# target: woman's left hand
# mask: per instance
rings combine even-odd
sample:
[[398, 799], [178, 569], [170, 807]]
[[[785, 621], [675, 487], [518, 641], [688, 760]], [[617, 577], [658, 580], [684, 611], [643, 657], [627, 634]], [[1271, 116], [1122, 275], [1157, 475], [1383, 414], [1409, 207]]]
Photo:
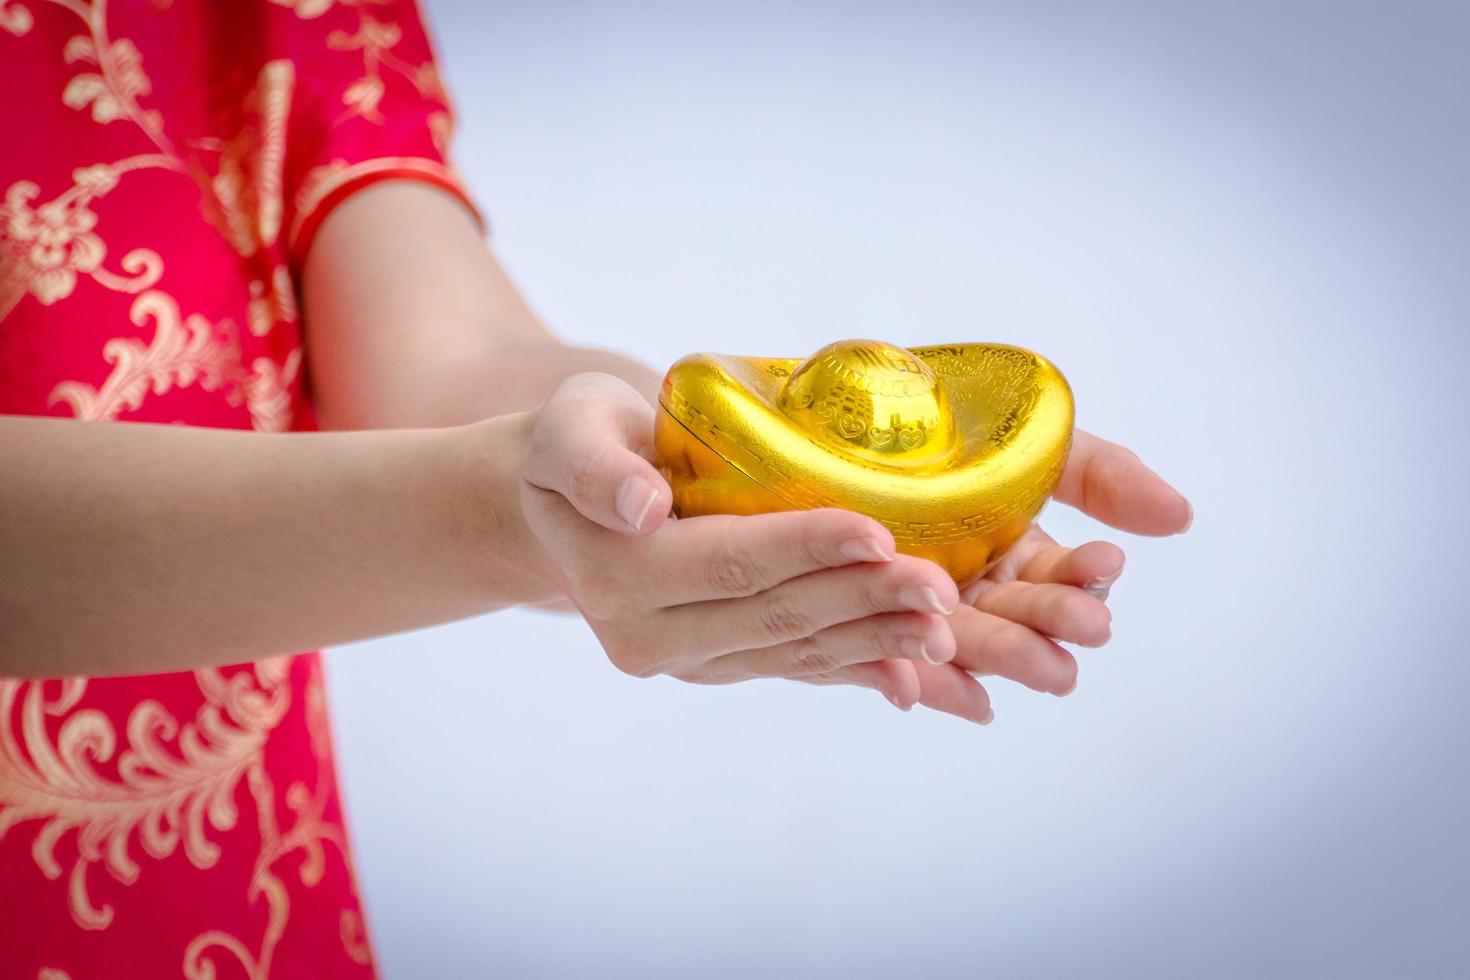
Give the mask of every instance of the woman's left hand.
[[[1093, 541], [1072, 549], [1058, 544], [1035, 524], [984, 577], [961, 589], [962, 604], [950, 617], [958, 652], [950, 663], [937, 665], [894, 661], [894, 669], [914, 675], [899, 686], [912, 696], [899, 704], [906, 709], [916, 703], [986, 725], [994, 717], [989, 695], [975, 676], [1003, 676], [1038, 691], [1064, 696], [1076, 688], [1078, 661], [1060, 643], [1099, 648], [1111, 637], [1111, 614], [1105, 600], [1124, 569], [1125, 553], [1111, 542]], [[1055, 498], [1119, 529], [1155, 536], [1183, 533], [1193, 520], [1189, 502], [1127, 449], [1078, 430]]]

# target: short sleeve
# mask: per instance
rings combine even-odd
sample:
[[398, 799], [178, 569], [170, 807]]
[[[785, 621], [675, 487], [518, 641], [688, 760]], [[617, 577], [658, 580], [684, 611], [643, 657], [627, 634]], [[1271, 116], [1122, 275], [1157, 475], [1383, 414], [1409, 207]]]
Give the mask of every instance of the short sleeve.
[[383, 179], [411, 179], [435, 185], [461, 199], [483, 227], [483, 220], [449, 159], [448, 146], [453, 126], [452, 110], [417, 3], [412, 0], [382, 0], [366, 5], [335, 0], [273, 0], [280, 6], [289, 8], [286, 38], [295, 69], [296, 92], [290, 120], [284, 171], [285, 226], [290, 263], [299, 270], [319, 225], [335, 206], [355, 192]]

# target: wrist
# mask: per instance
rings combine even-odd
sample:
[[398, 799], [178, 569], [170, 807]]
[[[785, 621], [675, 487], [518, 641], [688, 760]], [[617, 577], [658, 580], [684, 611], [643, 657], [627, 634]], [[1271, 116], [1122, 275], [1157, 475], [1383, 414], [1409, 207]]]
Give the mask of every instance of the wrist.
[[473, 520], [470, 546], [475, 552], [474, 564], [483, 594], [497, 606], [546, 603], [561, 596], [546, 555], [524, 518], [521, 493], [522, 467], [537, 419], [537, 410], [499, 416], [455, 429], [459, 449], [451, 463], [461, 505]]

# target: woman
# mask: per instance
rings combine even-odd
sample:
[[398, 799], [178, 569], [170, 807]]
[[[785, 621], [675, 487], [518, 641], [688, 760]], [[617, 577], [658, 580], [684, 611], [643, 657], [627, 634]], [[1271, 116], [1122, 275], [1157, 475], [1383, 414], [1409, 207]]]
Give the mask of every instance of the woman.
[[[1109, 637], [1108, 589], [1122, 571], [1123, 553], [1103, 541], [1065, 549], [1034, 528], [965, 600], [937, 566], [901, 555], [880, 523], [841, 511], [669, 521], [670, 490], [646, 458], [657, 371], [617, 355], [563, 344], [545, 330], [500, 269], [445, 155], [450, 113], [412, 0], [0, 0], [0, 110], [13, 141], [0, 158], [0, 652], [0, 734], [0, 976], [349, 976], [373, 971], [335, 781], [318, 654], [288, 654], [524, 604], [574, 606], [620, 670], [711, 683], [772, 676], [875, 688], [904, 711], [918, 704], [985, 724], [994, 716], [976, 674], [997, 674], [1059, 696], [1075, 686], [1076, 662], [1056, 640], [1096, 647]], [[1127, 451], [1078, 431], [1058, 497], [1117, 527], [1149, 535], [1179, 532], [1189, 524], [1189, 504]], [[183, 424], [79, 425], [76, 420]]]

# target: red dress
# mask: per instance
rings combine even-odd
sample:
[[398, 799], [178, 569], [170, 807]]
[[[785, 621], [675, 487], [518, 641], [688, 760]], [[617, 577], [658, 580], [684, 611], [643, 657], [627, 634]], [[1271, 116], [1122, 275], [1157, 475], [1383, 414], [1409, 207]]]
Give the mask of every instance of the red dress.
[[[444, 160], [451, 116], [413, 0], [0, 0], [0, 412], [276, 431], [314, 427], [304, 377], [295, 287], [303, 255], [322, 216], [344, 196], [374, 180], [406, 177], [459, 188]], [[319, 655], [308, 652], [238, 667], [129, 678], [0, 681], [0, 978], [98, 978], [370, 977], [373, 967], [338, 795]], [[136, 492], [148, 493], [148, 474], [138, 472]]]

